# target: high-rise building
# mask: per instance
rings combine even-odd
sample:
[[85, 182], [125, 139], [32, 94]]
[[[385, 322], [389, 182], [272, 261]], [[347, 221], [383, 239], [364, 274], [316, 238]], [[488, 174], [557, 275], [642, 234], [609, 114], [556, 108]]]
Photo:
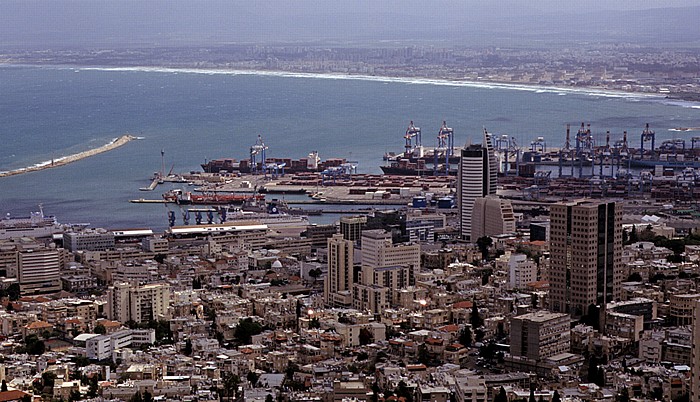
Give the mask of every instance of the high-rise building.
[[472, 225], [472, 215], [475, 199], [496, 193], [498, 166], [490, 135], [484, 130], [484, 139], [482, 145], [470, 145], [461, 150], [461, 155], [458, 172], [458, 200], [460, 231], [460, 236], [464, 239], [475, 241], [471, 239]]
[[128, 321], [134, 321], [138, 323], [166, 318], [170, 315], [168, 311], [170, 300], [170, 286], [166, 284], [150, 284], [142, 286], [134, 286], [127, 283], [118, 283], [108, 289], [107, 294], [107, 317], [111, 320], [118, 321], [124, 323]]
[[587, 314], [591, 305], [605, 308], [605, 304], [619, 299], [624, 274], [621, 269], [622, 243], [622, 209], [617, 206], [615, 202], [608, 201], [578, 200], [570, 202], [560, 202], [550, 207], [550, 245], [551, 257], [549, 273], [550, 289], [550, 306], [553, 311], [572, 314], [575, 318]]
[[475, 241], [481, 237], [515, 232], [515, 219], [511, 202], [506, 199], [502, 199], [495, 195], [487, 195], [489, 196], [475, 198], [472, 212], [471, 231], [471, 240]]
[[362, 231], [363, 227], [367, 224], [367, 216], [353, 216], [349, 217], [340, 217], [340, 232], [344, 239], [354, 241], [352, 242], [357, 242], [361, 239]]
[[700, 400], [700, 342], [698, 342], [700, 335], [700, 300], [694, 300], [694, 309], [692, 327], [692, 347], [690, 388], [690, 401], [696, 401]]
[[42, 293], [57, 292], [61, 290], [60, 272], [61, 266], [61, 262], [59, 250], [42, 246], [35, 248], [27, 248], [18, 253], [18, 261], [17, 276], [22, 294]]
[[354, 252], [354, 246], [353, 241], [345, 239], [342, 234], [336, 234], [327, 240], [328, 252], [328, 271], [324, 283], [324, 302], [328, 305], [336, 305], [337, 296], [342, 293], [346, 293], [349, 300], [354, 280], [354, 272], [353, 268]]
[[415, 274], [419, 272], [420, 268], [420, 245], [415, 243], [405, 243], [393, 244], [391, 234], [380, 229], [364, 231], [362, 235], [362, 256], [361, 263], [362, 267], [376, 268], [378, 267], [401, 266], [405, 266], [409, 268], [409, 285], [413, 285], [415, 281]]

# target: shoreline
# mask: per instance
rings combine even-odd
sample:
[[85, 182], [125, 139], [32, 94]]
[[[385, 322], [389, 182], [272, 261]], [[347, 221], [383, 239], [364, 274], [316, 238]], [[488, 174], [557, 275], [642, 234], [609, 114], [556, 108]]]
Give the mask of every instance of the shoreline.
[[64, 64], [30, 64], [0, 63], [0, 68], [23, 67], [76, 70], [76, 72], [83, 71], [145, 72], [198, 74], [215, 75], [251, 75], [275, 77], [332, 79], [367, 81], [424, 85], [438, 85], [487, 89], [496, 89], [533, 92], [538, 93], [552, 93], [562, 95], [570, 94], [607, 97], [644, 99], [662, 102], [666, 101], [677, 104], [682, 107], [700, 108], [700, 99], [687, 99], [683, 97], [676, 97], [670, 94], [621, 90], [590, 86], [564, 86], [535, 84], [488, 80], [474, 80], [454, 78], [432, 78], [415, 76], [385, 75], [372, 75], [326, 72], [298, 72], [286, 70], [275, 70], [181, 67], [153, 66], [154, 65], [124, 66]]
[[125, 134], [117, 138], [102, 146], [70, 155], [44, 162], [31, 166], [8, 171], [0, 172], [0, 178], [13, 176], [26, 173], [44, 170], [62, 166], [112, 150], [122, 146], [133, 140], [138, 139], [138, 137], [129, 134]]

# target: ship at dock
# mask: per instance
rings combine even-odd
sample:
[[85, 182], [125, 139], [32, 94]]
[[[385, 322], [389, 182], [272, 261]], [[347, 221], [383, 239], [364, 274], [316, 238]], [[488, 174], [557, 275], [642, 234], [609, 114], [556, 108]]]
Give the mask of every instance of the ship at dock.
[[384, 158], [388, 163], [380, 167], [383, 173], [387, 175], [426, 176], [456, 176], [459, 157], [454, 148], [454, 131], [444, 121], [438, 131], [436, 146], [432, 148], [424, 147], [422, 143], [422, 130], [411, 121], [404, 135], [404, 152], [397, 155], [393, 153], [385, 153]]
[[29, 216], [17, 217], [13, 217], [8, 213], [4, 218], [0, 219], [0, 239], [4, 239], [24, 237], [32, 237], [36, 238], [51, 237], [53, 234], [62, 232], [65, 228], [58, 223], [54, 216], [44, 216], [43, 209], [40, 205], [39, 211], [35, 212], [31, 212]]
[[163, 194], [163, 200], [167, 203], [172, 203], [180, 205], [240, 205], [254, 203], [264, 202], [265, 196], [261, 194], [223, 194], [214, 192], [210, 193], [196, 194], [178, 189], [167, 192]]
[[206, 161], [201, 166], [205, 173], [215, 173], [272, 174], [322, 172], [326, 169], [340, 167], [348, 163], [347, 159], [341, 158], [330, 158], [322, 161], [317, 151], [310, 152], [306, 158], [296, 159], [281, 157], [267, 157], [267, 150], [270, 148], [263, 141], [262, 136], [258, 136], [257, 142], [250, 147], [250, 155], [249, 159], [239, 160], [232, 158], [225, 158]]

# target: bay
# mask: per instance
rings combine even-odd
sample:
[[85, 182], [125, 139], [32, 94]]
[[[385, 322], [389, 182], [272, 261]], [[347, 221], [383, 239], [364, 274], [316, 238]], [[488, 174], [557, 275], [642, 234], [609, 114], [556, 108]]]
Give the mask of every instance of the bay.
[[56, 215], [61, 222], [89, 222], [93, 225], [111, 228], [143, 227], [164, 228], [167, 224], [165, 206], [129, 204], [129, 198], [159, 198], [163, 186], [151, 194], [138, 191], [161, 166], [160, 150], [164, 150], [166, 171], [173, 167], [175, 172], [199, 171], [204, 160], [223, 157], [248, 158], [249, 148], [260, 134], [269, 147], [267, 156], [301, 158], [316, 149], [322, 158], [341, 157], [358, 162], [358, 172], [378, 173], [385, 151], [401, 152], [404, 132], [410, 119], [422, 128], [424, 146], [432, 146], [443, 119], [455, 130], [455, 145], [481, 141], [483, 127], [492, 133], [513, 135], [524, 149], [533, 139], [542, 136], [550, 147], [563, 145], [566, 124], [589, 123], [599, 143], [604, 142], [605, 130], [611, 130], [611, 141], [621, 138], [623, 129], [628, 131], [631, 145], [637, 147], [645, 122], [657, 132], [657, 145], [664, 139], [684, 138], [690, 147], [690, 138], [700, 133], [668, 131], [676, 127], [700, 127], [700, 111], [695, 104], [670, 101], [663, 98], [604, 92], [499, 86], [422, 80], [280, 74], [247, 74], [213, 71], [122, 69], [85, 69], [54, 67], [6, 66], [0, 68], [0, 171], [16, 169], [99, 146], [127, 132], [143, 137], [118, 149], [62, 167], [0, 179], [0, 212], [24, 216], [42, 202], [46, 213]]

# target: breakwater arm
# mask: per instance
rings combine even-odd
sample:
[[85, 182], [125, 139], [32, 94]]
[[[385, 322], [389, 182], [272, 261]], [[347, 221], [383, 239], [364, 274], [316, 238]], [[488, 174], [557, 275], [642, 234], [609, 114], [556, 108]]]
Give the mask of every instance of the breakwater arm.
[[0, 172], [0, 178], [53, 168], [61, 166], [87, 158], [92, 156], [112, 150], [122, 146], [132, 140], [137, 139], [138, 138], [129, 134], [125, 134], [102, 146], [74, 154], [54, 159], [31, 166], [8, 171]]

